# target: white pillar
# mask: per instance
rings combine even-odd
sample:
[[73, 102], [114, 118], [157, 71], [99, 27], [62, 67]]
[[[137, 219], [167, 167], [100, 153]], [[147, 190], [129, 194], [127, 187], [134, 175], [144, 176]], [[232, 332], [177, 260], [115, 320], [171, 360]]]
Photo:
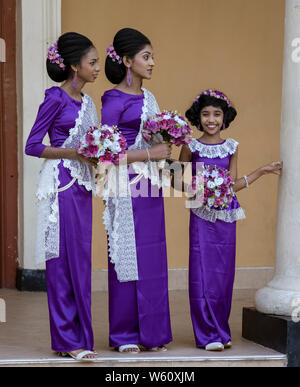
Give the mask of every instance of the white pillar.
[[[280, 157], [284, 163], [282, 176], [279, 183], [278, 210], [275, 267], [275, 274], [273, 280], [264, 288], [257, 291], [255, 301], [257, 310], [263, 313], [291, 316], [300, 296], [300, 0], [286, 0], [285, 36], [284, 49], [282, 102], [281, 130], [280, 135]], [[268, 96], [268, 89], [263, 92]]]
[[19, 184], [21, 213], [19, 214], [20, 222], [19, 226], [20, 230], [20, 264], [25, 269], [36, 269], [34, 260], [36, 228], [37, 210], [35, 204], [35, 195], [37, 184], [38, 173], [42, 163], [42, 160], [24, 155], [24, 149], [27, 138], [35, 120], [38, 108], [44, 98], [44, 90], [54, 85], [47, 76], [46, 65], [47, 48], [54, 43], [61, 33], [61, 0], [19, 0], [18, 5], [19, 18], [21, 27], [18, 35], [21, 42], [19, 42], [21, 53], [19, 60], [18, 67], [22, 73], [19, 81], [18, 92], [20, 95], [18, 99], [18, 107], [21, 127], [19, 140], [20, 148], [20, 160], [19, 164], [20, 177]]

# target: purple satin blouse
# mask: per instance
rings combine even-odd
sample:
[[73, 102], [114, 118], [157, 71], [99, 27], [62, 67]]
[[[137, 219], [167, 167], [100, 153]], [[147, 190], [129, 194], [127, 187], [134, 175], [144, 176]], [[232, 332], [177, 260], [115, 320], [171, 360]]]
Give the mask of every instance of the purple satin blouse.
[[50, 142], [52, 147], [61, 147], [65, 141], [69, 136], [69, 132], [75, 125], [82, 103], [70, 97], [64, 90], [59, 87], [53, 87], [45, 91], [45, 98], [42, 104], [40, 105], [36, 120], [27, 140], [25, 150], [25, 154], [36, 157], [41, 157], [46, 145], [43, 144], [43, 140], [47, 133], [49, 134]]
[[102, 120], [101, 118], [102, 123], [111, 126], [116, 125], [127, 140], [128, 147], [134, 144], [140, 129], [142, 111], [144, 100], [144, 95], [134, 95], [128, 94], [116, 89], [112, 89], [105, 92], [102, 97], [102, 108], [101, 112]]

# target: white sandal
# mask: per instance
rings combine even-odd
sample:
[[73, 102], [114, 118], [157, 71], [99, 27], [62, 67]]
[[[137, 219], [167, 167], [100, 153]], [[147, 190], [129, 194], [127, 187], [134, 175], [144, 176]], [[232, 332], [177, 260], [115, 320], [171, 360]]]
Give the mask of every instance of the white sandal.
[[67, 357], [68, 356], [73, 358], [74, 360], [79, 361], [85, 361], [92, 362], [100, 359], [98, 358], [84, 358], [85, 356], [90, 355], [95, 355], [96, 353], [96, 352], [88, 350], [84, 350], [82, 351], [76, 355], [75, 355], [70, 352], [58, 352], [58, 355], [63, 357]]
[[[138, 353], [140, 352], [140, 348], [135, 344], [126, 344], [128, 345], [123, 345], [119, 346], [117, 350], [121, 353], [125, 352], [128, 353], [134, 353], [132, 354]], [[134, 351], [126, 351], [126, 349], [134, 349]]]
[[214, 342], [207, 344], [205, 347], [206, 350], [209, 351], [222, 351], [224, 349], [224, 345], [220, 342]]
[[159, 346], [152, 348], [149, 349], [149, 351], [158, 352], [166, 352], [168, 349], [163, 345], [164, 346]]

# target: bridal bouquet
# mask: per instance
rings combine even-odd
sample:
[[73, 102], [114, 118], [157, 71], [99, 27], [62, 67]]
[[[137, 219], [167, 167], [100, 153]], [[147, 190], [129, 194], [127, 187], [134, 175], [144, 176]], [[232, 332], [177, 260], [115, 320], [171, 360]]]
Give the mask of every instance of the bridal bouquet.
[[178, 115], [176, 111], [164, 111], [150, 118], [144, 123], [143, 134], [144, 139], [148, 142], [152, 142], [153, 144], [169, 142], [177, 146], [188, 144], [192, 141], [191, 130], [189, 126], [184, 117]]
[[125, 153], [127, 147], [127, 143], [125, 137], [121, 134], [116, 126], [101, 125], [98, 127], [91, 127], [90, 129], [81, 140], [78, 150], [78, 153], [82, 155], [86, 158], [94, 158], [98, 159], [100, 163], [118, 165], [120, 160]]
[[96, 188], [98, 196], [102, 196], [105, 185], [108, 180], [108, 176], [109, 172], [107, 168], [110, 168], [114, 165], [118, 165], [120, 161], [124, 158], [127, 145], [125, 137], [121, 134], [116, 126], [101, 125], [99, 126], [91, 127], [90, 129], [81, 140], [77, 152], [87, 158], [94, 158], [98, 159], [98, 165], [96, 169]]
[[196, 197], [194, 198], [203, 204], [201, 205], [205, 207], [210, 210], [213, 209], [217, 209], [221, 210], [229, 207], [229, 206], [233, 199], [234, 193], [232, 188], [233, 186], [233, 182], [231, 177], [229, 171], [212, 165], [206, 165], [201, 173], [199, 173], [195, 176], [193, 176], [191, 184], [190, 190]]

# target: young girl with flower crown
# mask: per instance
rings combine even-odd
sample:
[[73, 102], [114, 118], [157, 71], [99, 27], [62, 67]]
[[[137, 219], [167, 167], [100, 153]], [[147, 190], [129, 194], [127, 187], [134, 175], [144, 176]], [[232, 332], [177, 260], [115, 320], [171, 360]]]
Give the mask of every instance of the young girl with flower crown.
[[[197, 208], [192, 208], [190, 212], [189, 286], [190, 308], [195, 338], [197, 347], [203, 347], [207, 350], [220, 350], [231, 347], [231, 334], [228, 321], [230, 313], [235, 269], [236, 237], [236, 221], [245, 217], [243, 210], [234, 194], [229, 206], [217, 208], [202, 205]], [[180, 156], [180, 162], [192, 162], [193, 176], [196, 170], [196, 163], [204, 163], [204, 168], [208, 166], [220, 168], [229, 172], [233, 182], [233, 193], [247, 187], [262, 176], [272, 173], [279, 175], [282, 168], [282, 162], [273, 162], [257, 169], [246, 176], [237, 178], [238, 142], [231, 138], [225, 140], [221, 138], [221, 131], [228, 127], [235, 118], [237, 113], [226, 95], [216, 90], [206, 90], [197, 97], [186, 113], [187, 119], [203, 133], [199, 139], [193, 139], [189, 145], [183, 146]]]

